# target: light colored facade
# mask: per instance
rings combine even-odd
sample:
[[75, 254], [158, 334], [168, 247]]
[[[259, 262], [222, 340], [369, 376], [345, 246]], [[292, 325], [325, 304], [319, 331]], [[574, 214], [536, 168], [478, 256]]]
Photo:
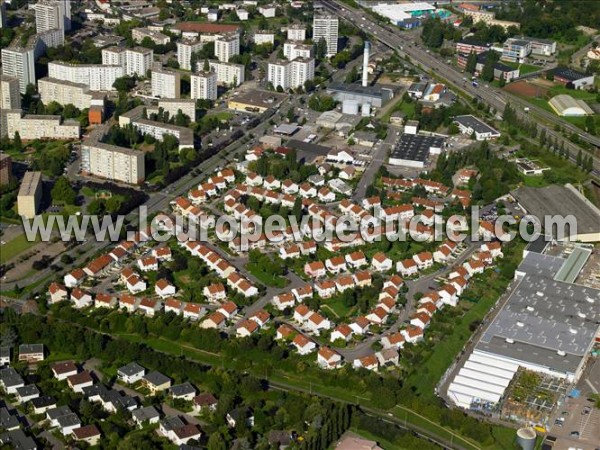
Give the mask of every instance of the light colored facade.
[[279, 61], [275, 63], [269, 63], [268, 68], [268, 81], [272, 83], [275, 88], [280, 86], [285, 90], [292, 88], [293, 89], [304, 85], [305, 81], [314, 79], [315, 60], [311, 58], [298, 58], [293, 61]]
[[257, 31], [254, 35], [253, 39], [255, 44], [257, 45], [270, 44], [274, 44], [275, 40], [275, 35], [273, 32], [265, 31]]
[[35, 10], [36, 30], [38, 33], [54, 29], [60, 29], [63, 35], [65, 31], [69, 31], [71, 28], [71, 6], [69, 0], [43, 0], [32, 6]]
[[132, 31], [132, 36], [133, 40], [137, 43], [141, 43], [146, 37], [150, 38], [156, 45], [165, 45], [170, 42], [170, 38], [166, 35], [157, 31], [152, 30], [148, 28], [133, 28]]
[[19, 82], [17, 78], [10, 76], [0, 75], [0, 136], [6, 136], [7, 132], [6, 116], [5, 112], [12, 110], [19, 110], [21, 107], [21, 96]]
[[274, 88], [281, 86], [284, 90], [289, 89], [290, 85], [290, 68], [291, 62], [287, 61], [279, 61], [268, 64], [267, 76], [268, 82], [272, 83]]
[[28, 219], [32, 219], [36, 216], [42, 196], [42, 176], [41, 172], [26, 172], [21, 183], [17, 198], [17, 207], [19, 215], [23, 216]]
[[181, 110], [183, 114], [189, 117], [194, 121], [195, 120], [196, 112], [195, 101], [192, 99], [161, 99], [158, 104], [159, 108], [161, 108], [171, 116], [177, 115], [178, 111]]
[[[219, 84], [236, 87], [245, 82], [245, 67], [240, 64], [222, 62], [211, 60], [209, 62], [210, 70], [215, 72], [217, 75], [217, 81]], [[198, 69], [202, 70], [203, 62], [198, 62]]]
[[214, 72], [201, 72], [197, 74], [191, 75], [191, 99], [200, 99], [217, 100], [217, 74]]
[[289, 60], [293, 60], [297, 58], [313, 58], [313, 45], [308, 45], [298, 41], [289, 41], [284, 43], [284, 50], [283, 48], [285, 58]]
[[231, 57], [240, 53], [240, 41], [238, 33], [231, 33], [218, 38], [215, 41], [215, 55], [219, 61], [224, 62], [228, 62]]
[[175, 72], [164, 70], [152, 70], [152, 78], [151, 82], [152, 88], [152, 96], [154, 97], [176, 99], [180, 97], [181, 74], [179, 72]]
[[515, 39], [511, 38], [507, 39], [503, 46], [502, 54], [501, 59], [508, 61], [517, 62], [523, 63], [525, 59], [532, 51], [532, 47], [530, 41], [519, 39]]
[[127, 49], [125, 52], [125, 73], [131, 76], [136, 75], [141, 77], [145, 77], [148, 71], [152, 68], [153, 54], [153, 50], [140, 47], [136, 47], [133, 49]]
[[125, 65], [125, 50], [124, 48], [112, 46], [104, 49], [102, 49], [102, 65], [108, 65], [112, 66], [116, 65], [124, 67]]
[[72, 104], [77, 108], [82, 110], [90, 107], [92, 100], [92, 96], [87, 85], [83, 84], [75, 83], [48, 78], [38, 79], [38, 91], [42, 102], [46, 105], [54, 101], [62, 105]]
[[1, 50], [2, 70], [3, 75], [14, 77], [19, 81], [19, 89], [22, 94], [26, 93], [26, 89], [29, 84], [35, 84], [36, 80], [35, 75], [35, 57], [33, 48], [8, 47]]
[[78, 139], [80, 136], [80, 125], [78, 121], [69, 120], [63, 122], [61, 116], [47, 115], [22, 115], [21, 110], [14, 110], [6, 112], [7, 133], [8, 137], [12, 139], [17, 131], [21, 139], [29, 140], [40, 139]]
[[200, 51], [204, 44], [199, 41], [195, 41], [185, 40], [183, 41], [177, 42], [177, 58], [180, 68], [186, 70], [192, 70], [191, 63], [191, 58], [193, 53]]
[[59, 61], [48, 62], [48, 77], [54, 79], [87, 85], [91, 90], [98, 91], [107, 91], [114, 90], [113, 85], [116, 79], [124, 76], [124, 71], [122, 66], [114, 65], [79, 65], [67, 63]]
[[339, 22], [337, 17], [331, 16], [315, 16], [313, 20], [313, 42], [317, 45], [321, 38], [325, 39], [327, 46], [327, 51], [326, 55], [329, 57], [334, 56], [338, 51], [338, 28]]
[[287, 38], [288, 40], [297, 41], [304, 41], [306, 38], [306, 28], [304, 25], [294, 24], [290, 25], [287, 29]]
[[82, 146], [82, 172], [88, 174], [111, 180], [132, 184], [137, 184], [142, 183], [145, 177], [144, 162], [144, 153], [125, 148], [97, 142], [85, 143]]

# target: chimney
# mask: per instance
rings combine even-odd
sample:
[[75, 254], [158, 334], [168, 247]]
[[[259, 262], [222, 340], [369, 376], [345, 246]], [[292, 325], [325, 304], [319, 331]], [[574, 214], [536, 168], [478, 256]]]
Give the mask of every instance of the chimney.
[[365, 41], [364, 50], [363, 61], [362, 82], [362, 87], [366, 87], [368, 83], [368, 68], [370, 53], [370, 43], [369, 41]]

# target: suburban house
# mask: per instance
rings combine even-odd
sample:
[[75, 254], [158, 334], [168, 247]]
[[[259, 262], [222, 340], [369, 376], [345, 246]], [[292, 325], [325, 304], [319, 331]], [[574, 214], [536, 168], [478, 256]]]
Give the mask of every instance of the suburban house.
[[52, 365], [51, 369], [55, 378], [59, 380], [64, 380], [73, 375], [78, 374], [78, 369], [76, 365], [71, 361], [67, 361], [63, 362], [59, 362]]
[[118, 380], [127, 384], [131, 384], [135, 383], [143, 378], [145, 374], [145, 368], [135, 362], [130, 363], [121, 367], [117, 371], [117, 376]]
[[317, 357], [317, 364], [323, 369], [334, 369], [342, 366], [342, 356], [338, 353], [328, 347], [320, 347]]
[[306, 355], [312, 353], [317, 348], [316, 343], [311, 340], [302, 334], [298, 333], [293, 340], [292, 343], [297, 350], [300, 355]]
[[193, 404], [193, 409], [194, 413], [198, 414], [205, 410], [211, 411], [215, 411], [218, 403], [217, 399], [210, 393], [201, 393], [193, 398], [192, 402]]
[[142, 385], [150, 391], [150, 395], [155, 395], [159, 392], [169, 389], [171, 385], [171, 379], [157, 371], [154, 371], [147, 374], [142, 377]]

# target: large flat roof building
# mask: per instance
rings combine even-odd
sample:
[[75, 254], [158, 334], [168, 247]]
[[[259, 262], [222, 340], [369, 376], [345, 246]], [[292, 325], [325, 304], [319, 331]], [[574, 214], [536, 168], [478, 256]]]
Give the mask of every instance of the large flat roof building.
[[41, 172], [26, 172], [21, 183], [17, 198], [17, 207], [19, 215], [23, 216], [28, 219], [33, 219], [36, 215], [38, 211], [42, 195], [42, 176]]
[[338, 101], [343, 102], [348, 100], [357, 102], [360, 104], [369, 104], [374, 107], [381, 107], [387, 103], [390, 99], [394, 97], [394, 92], [392, 88], [379, 85], [369, 86], [363, 86], [360, 84], [349, 84], [338, 82], [333, 82], [327, 88], [327, 93], [333, 96]]
[[389, 164], [399, 166], [418, 168], [424, 168], [430, 155], [440, 153], [444, 145], [444, 138], [435, 136], [429, 136], [405, 133], [401, 136], [392, 149], [389, 160]]
[[562, 94], [552, 97], [548, 102], [548, 103], [558, 116], [572, 117], [589, 115], [593, 115], [594, 111], [587, 104], [584, 100], [574, 98], [569, 95]]
[[454, 121], [458, 126], [461, 133], [470, 135], [474, 134], [477, 141], [481, 141], [501, 136], [499, 132], [491, 127], [481, 120], [472, 115], [464, 115], [462, 116], [455, 116]]

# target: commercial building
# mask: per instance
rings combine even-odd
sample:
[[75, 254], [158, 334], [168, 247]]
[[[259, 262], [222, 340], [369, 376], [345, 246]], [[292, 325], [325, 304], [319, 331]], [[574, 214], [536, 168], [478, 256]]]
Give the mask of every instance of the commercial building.
[[179, 110], [185, 115], [189, 117], [194, 122], [196, 115], [196, 104], [195, 100], [191, 99], [160, 99], [158, 103], [158, 107], [163, 109], [165, 113], [169, 113], [170, 116], [176, 116]]
[[185, 40], [177, 42], [177, 58], [180, 68], [186, 70], [192, 70], [191, 64], [192, 54], [200, 51], [204, 44], [200, 41], [188, 40]]
[[21, 183], [17, 198], [17, 209], [20, 216], [23, 216], [27, 219], [33, 219], [38, 212], [42, 196], [42, 186], [43, 184], [41, 172], [26, 172]]
[[53, 79], [87, 85], [92, 91], [107, 91], [114, 90], [113, 85], [115, 80], [125, 75], [122, 65], [92, 65], [74, 64], [58, 61], [53, 61], [48, 63], [48, 77]]
[[91, 106], [93, 96], [86, 84], [76, 83], [46, 77], [38, 80], [38, 91], [40, 96], [40, 100], [46, 105], [54, 101], [62, 105], [72, 104], [81, 111]]
[[284, 94], [268, 91], [256, 90], [249, 90], [235, 97], [231, 97], [228, 101], [228, 108], [231, 109], [244, 112], [252, 112], [263, 113], [268, 109], [280, 105], [287, 96]]
[[530, 41], [520, 39], [510, 38], [505, 41], [503, 47], [501, 59], [508, 61], [523, 63], [528, 55], [532, 52], [532, 47]]
[[499, 132], [488, 125], [484, 122], [472, 115], [464, 115], [462, 116], [456, 116], [454, 120], [462, 134], [470, 135], [475, 134], [476, 141], [480, 141], [500, 137], [500, 132]]
[[304, 41], [306, 38], [306, 26], [299, 24], [293, 24], [287, 27], [287, 39], [293, 41]]
[[148, 28], [133, 28], [132, 31], [132, 36], [133, 40], [137, 43], [141, 43], [146, 37], [150, 39], [154, 44], [159, 45], [165, 45], [170, 42], [170, 38], [166, 35], [157, 31], [152, 30]]
[[297, 58], [292, 61], [278, 61], [274, 63], [269, 63], [267, 76], [268, 80], [276, 88], [281, 86], [284, 90], [291, 89], [295, 89], [304, 85], [305, 81], [314, 79], [314, 73], [315, 61], [311, 58]]
[[17, 78], [5, 75], [0, 75], [0, 136], [6, 136], [7, 132], [7, 127], [5, 113], [10, 110], [17, 110], [21, 109], [21, 96], [19, 82]]
[[12, 172], [12, 160], [11, 156], [0, 152], [0, 185], [5, 185], [10, 183], [13, 179]]
[[[236, 87], [244, 83], [245, 79], [245, 69], [244, 65], [240, 64], [221, 62], [213, 60], [209, 60], [209, 64], [210, 70], [215, 72], [217, 75], [217, 80], [218, 84], [229, 86]], [[202, 70], [204, 62], [198, 62], [197, 66], [197, 70]]]
[[442, 137], [413, 134], [406, 134], [405, 132], [395, 144], [390, 154], [389, 163], [391, 165], [408, 167], [421, 169], [425, 167], [430, 156], [434, 154], [440, 154], [444, 146], [444, 140]]
[[165, 98], [179, 98], [180, 96], [181, 75], [179, 72], [164, 70], [155, 70], [152, 70], [151, 82], [152, 92], [152, 97]]
[[256, 31], [253, 37], [254, 43], [257, 45], [270, 44], [274, 44], [275, 40], [275, 33], [270, 31], [258, 30], [260, 31]]
[[553, 97], [548, 102], [557, 115], [567, 117], [571, 117], [593, 115], [594, 111], [590, 108], [584, 100], [575, 99], [569, 95], [562, 94]]
[[193, 99], [198, 99], [217, 100], [217, 74], [214, 72], [200, 72], [197, 74], [191, 74], [191, 92], [190, 97]]
[[546, 39], [527, 37], [521, 37], [517, 39], [527, 41], [531, 44], [531, 54], [535, 55], [546, 56], [551, 56], [556, 52], [556, 48], [557, 44], [556, 41]]
[[587, 75], [583, 73], [564, 67], [558, 67], [547, 72], [552, 75], [555, 82], [559, 83], [569, 88], [576, 89], [582, 89], [594, 86], [594, 74]]
[[338, 28], [339, 22], [337, 17], [333, 16], [319, 15], [315, 15], [313, 19], [313, 42], [318, 45], [320, 40], [324, 39], [327, 45], [327, 49], [326, 56], [329, 57], [334, 56], [338, 51]]
[[106, 125], [97, 128], [91, 132], [89, 137], [82, 143], [81, 150], [81, 170], [83, 175], [91, 175], [110, 180], [131, 184], [138, 184], [143, 182], [145, 177], [145, 167], [144, 163], [145, 157], [143, 152], [113, 145], [107, 144], [101, 142], [110, 128]]
[[42, 139], [78, 139], [80, 136], [80, 125], [78, 121], [74, 120], [66, 120], [63, 122], [61, 116], [53, 115], [23, 115], [21, 110], [6, 111], [7, 134], [9, 138], [13, 139], [17, 131], [21, 139], [27, 140]]
[[69, 0], [42, 0], [33, 6], [35, 12], [36, 30], [38, 34], [49, 30], [57, 29], [61, 30], [62, 34], [71, 29], [71, 5]]
[[218, 38], [214, 41], [215, 43], [215, 55], [217, 59], [221, 62], [229, 62], [231, 57], [240, 53], [240, 41], [238, 33], [231, 33]]
[[293, 60], [297, 58], [311, 58], [314, 56], [313, 52], [314, 46], [312, 45], [304, 44], [299, 41], [288, 41], [284, 43], [283, 53], [285, 58], [289, 60]]
[[1, 50], [2, 74], [8, 76], [16, 78], [19, 82], [19, 91], [24, 94], [28, 85], [36, 83], [35, 70], [35, 57], [33, 48], [15, 47], [8, 47]]
[[327, 88], [327, 93], [333, 96], [336, 100], [341, 102], [348, 101], [353, 101], [361, 105], [367, 104], [373, 107], [381, 107], [394, 97], [394, 92], [392, 88], [385, 87], [380, 85], [368, 86], [365, 87], [359, 84], [348, 84], [337, 82], [333, 82]]
[[389, 19], [392, 24], [401, 26], [408, 21], [410, 21], [436, 15], [443, 18], [450, 14], [444, 10], [437, 10], [435, 5], [423, 2], [391, 3], [385, 3], [381, 2], [371, 7], [372, 10], [378, 14]]

